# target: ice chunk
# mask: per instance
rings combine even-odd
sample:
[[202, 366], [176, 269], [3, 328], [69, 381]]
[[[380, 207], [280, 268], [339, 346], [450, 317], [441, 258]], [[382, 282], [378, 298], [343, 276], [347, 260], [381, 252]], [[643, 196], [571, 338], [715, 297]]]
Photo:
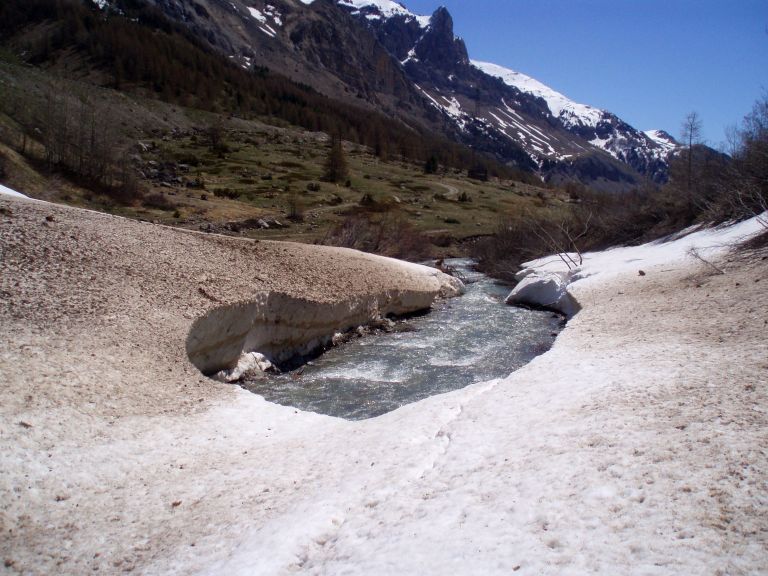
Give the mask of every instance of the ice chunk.
[[542, 271], [532, 271], [528, 270], [527, 273], [512, 291], [506, 299], [507, 303], [554, 310], [562, 313], [569, 317], [573, 316], [580, 308], [577, 302], [567, 290], [570, 273]]

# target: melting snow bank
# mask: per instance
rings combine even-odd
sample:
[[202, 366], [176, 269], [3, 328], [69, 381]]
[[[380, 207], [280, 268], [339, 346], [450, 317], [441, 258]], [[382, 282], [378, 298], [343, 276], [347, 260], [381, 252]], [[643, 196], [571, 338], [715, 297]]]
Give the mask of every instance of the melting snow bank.
[[263, 370], [296, 357], [309, 355], [330, 343], [335, 333], [370, 323], [390, 315], [398, 316], [429, 309], [436, 297], [450, 297], [459, 295], [463, 288], [460, 281], [432, 268], [402, 263], [412, 270], [435, 280], [430, 289], [390, 290], [375, 294], [361, 295], [330, 303], [295, 297], [277, 292], [263, 293], [250, 302], [224, 306], [212, 310], [193, 324], [186, 342], [187, 353], [193, 364], [205, 374], [220, 372], [219, 378], [228, 381], [236, 380], [251, 369]]
[[0, 558], [8, 574], [215, 574], [265, 576], [334, 574], [531, 576], [729, 574], [764, 575], [768, 557], [768, 343], [765, 339], [768, 261], [731, 256], [714, 261], [724, 275], [677, 251], [678, 262], [650, 258], [665, 245], [613, 251], [592, 256], [585, 266], [596, 273], [570, 284], [582, 308], [548, 351], [508, 377], [425, 399], [374, 419], [354, 423], [272, 404], [245, 390], [206, 379], [188, 360], [184, 346], [194, 319], [227, 304], [252, 301], [255, 293], [286, 293], [315, 302], [428, 286], [434, 280], [352, 251], [194, 234], [80, 210], [0, 196], [0, 217], [0, 517]]
[[[724, 252], [765, 229], [767, 213], [733, 225], [702, 229], [692, 228], [672, 236], [636, 247], [624, 247], [598, 252], [583, 254], [583, 263], [577, 267], [568, 267], [563, 259], [558, 256], [550, 256], [524, 263], [524, 268], [515, 276], [519, 282], [506, 299], [508, 304], [528, 306], [549, 309], [562, 313], [570, 318], [580, 310], [580, 306], [571, 289], [588, 279], [602, 281], [623, 272], [634, 271], [641, 275], [645, 273], [642, 269], [663, 263], [668, 264], [694, 258], [707, 260], [721, 256]], [[576, 262], [577, 255], [571, 254], [571, 260]]]

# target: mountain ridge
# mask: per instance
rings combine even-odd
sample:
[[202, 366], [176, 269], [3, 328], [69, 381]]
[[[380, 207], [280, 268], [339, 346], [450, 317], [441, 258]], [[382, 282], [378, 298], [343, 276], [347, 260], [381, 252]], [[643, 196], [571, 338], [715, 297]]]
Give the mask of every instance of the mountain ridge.
[[[577, 103], [531, 77], [499, 65], [470, 59], [466, 43], [454, 34], [452, 15], [442, 6], [429, 16], [413, 14], [402, 3], [386, 0], [201, 0], [185, 3], [174, 0], [128, 0], [134, 2], [145, 1], [205, 39], [214, 48], [249, 70], [265, 66], [295, 81], [309, 85], [327, 96], [374, 109], [410, 126], [427, 128], [481, 152], [493, 155], [498, 161], [539, 175], [543, 179], [557, 184], [573, 178], [595, 188], [627, 190], [648, 181], [664, 183], [668, 174], [668, 158], [674, 151], [672, 138], [650, 137], [609, 112]], [[125, 0], [100, 0], [99, 4], [104, 10]]]
[[[540, 110], [532, 118], [524, 116], [535, 107], [530, 103], [510, 103], [510, 94], [497, 99], [495, 110], [488, 110], [474, 117], [487, 129], [492, 129], [524, 148], [539, 171], [548, 172], [547, 165], [569, 163], [574, 157], [603, 152], [657, 183], [663, 183], [667, 179], [668, 157], [673, 150], [674, 140], [670, 138], [656, 139], [633, 127], [614, 114], [591, 106], [578, 103], [529, 76], [499, 65], [461, 57], [457, 63], [460, 68], [468, 64], [489, 76], [501, 79], [504, 84], [526, 95], [544, 100], [546, 109], [559, 127], [579, 138], [563, 147], [563, 139], [546, 133], [546, 124], [542, 128]], [[390, 28], [398, 21], [402, 24], [422, 17], [409, 12], [401, 4], [386, 2], [402, 8], [398, 10], [380, 10], [380, 6], [385, 0], [378, 1], [356, 0], [353, 15], [364, 16], [368, 27], [375, 29]], [[456, 96], [446, 83], [436, 82], [431, 91], [420, 86], [434, 104], [454, 119], [461, 128], [465, 127], [472, 114], [458, 112]], [[430, 36], [430, 24], [408, 52], [408, 57], [402, 61], [409, 76], [418, 82], [424, 75], [417, 64], [424, 60], [423, 39]], [[443, 31], [442, 52], [450, 54], [453, 47], [460, 46], [465, 49], [464, 41], [453, 35], [452, 27]], [[387, 41], [392, 32], [380, 36], [379, 40], [397, 57], [401, 57], [407, 47], [394, 45]], [[441, 25], [445, 26], [447, 10], [443, 7], [436, 9], [434, 16], [439, 14]], [[454, 81], [456, 73], [450, 73], [447, 80]], [[476, 112], [481, 102], [475, 102], [473, 107]], [[347, 0], [340, 0], [340, 5], [345, 5]]]

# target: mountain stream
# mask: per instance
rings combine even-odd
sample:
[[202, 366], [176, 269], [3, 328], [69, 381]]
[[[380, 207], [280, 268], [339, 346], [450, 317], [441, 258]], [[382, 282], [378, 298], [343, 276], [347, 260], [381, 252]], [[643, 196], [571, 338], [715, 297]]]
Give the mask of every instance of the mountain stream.
[[504, 300], [510, 289], [471, 269], [471, 260], [454, 259], [445, 262], [458, 270], [466, 282], [466, 293], [460, 297], [438, 302], [428, 314], [397, 321], [395, 331], [362, 337], [333, 348], [295, 370], [243, 382], [245, 388], [275, 403], [352, 420], [372, 418], [430, 396], [459, 389], [474, 383], [504, 377], [550, 348], [562, 325], [561, 318], [548, 312], [528, 310], [507, 305]]

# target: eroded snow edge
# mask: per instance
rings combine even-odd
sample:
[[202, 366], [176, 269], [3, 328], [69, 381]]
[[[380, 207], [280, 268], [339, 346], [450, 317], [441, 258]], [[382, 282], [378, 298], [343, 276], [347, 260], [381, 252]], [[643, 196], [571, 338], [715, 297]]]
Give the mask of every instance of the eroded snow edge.
[[400, 316], [429, 309], [437, 297], [450, 297], [459, 295], [463, 288], [459, 281], [437, 271], [429, 271], [427, 275], [432, 276], [429, 288], [394, 290], [363, 296], [353, 297], [330, 303], [294, 297], [280, 292], [266, 292], [259, 294], [251, 301], [215, 308], [194, 322], [187, 337], [186, 350], [190, 361], [205, 375], [236, 368], [242, 357], [255, 351], [273, 364], [278, 364], [299, 356], [308, 355], [330, 343], [334, 334], [367, 324], [390, 315]]

